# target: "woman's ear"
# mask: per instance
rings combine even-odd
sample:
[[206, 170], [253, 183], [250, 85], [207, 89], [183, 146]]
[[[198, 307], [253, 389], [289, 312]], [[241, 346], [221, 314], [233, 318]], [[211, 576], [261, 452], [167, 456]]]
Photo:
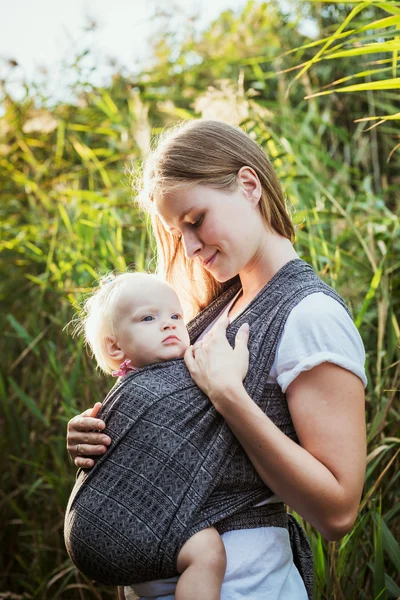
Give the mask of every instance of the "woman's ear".
[[114, 336], [110, 336], [105, 339], [106, 349], [109, 356], [116, 361], [120, 361], [121, 362], [125, 359], [125, 355], [123, 351], [119, 346], [115, 337]]
[[260, 200], [261, 196], [261, 184], [257, 174], [251, 167], [245, 166], [240, 168], [237, 175], [239, 184], [240, 184], [244, 192], [247, 199], [255, 206], [257, 206]]

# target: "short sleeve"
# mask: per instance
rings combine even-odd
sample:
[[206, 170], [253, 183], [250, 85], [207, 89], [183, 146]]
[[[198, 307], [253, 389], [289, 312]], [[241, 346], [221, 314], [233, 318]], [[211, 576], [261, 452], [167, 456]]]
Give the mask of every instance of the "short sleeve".
[[297, 306], [292, 310], [286, 322], [281, 338], [278, 343], [275, 359], [270, 372], [269, 379], [276, 380], [284, 393], [290, 384], [301, 372], [309, 370], [324, 362], [331, 362], [354, 373], [362, 380], [364, 387], [368, 384], [364, 367], [365, 359], [365, 351], [361, 337], [351, 318], [341, 304], [329, 296], [323, 293], [314, 293], [301, 300]]

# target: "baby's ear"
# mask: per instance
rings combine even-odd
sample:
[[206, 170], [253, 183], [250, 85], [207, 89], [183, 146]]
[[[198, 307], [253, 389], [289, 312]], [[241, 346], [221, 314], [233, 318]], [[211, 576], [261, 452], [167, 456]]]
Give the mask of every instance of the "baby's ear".
[[119, 346], [115, 337], [111, 336], [105, 339], [106, 348], [107, 352], [110, 357], [111, 358], [117, 361], [121, 361], [122, 362], [125, 357], [125, 355], [123, 351]]

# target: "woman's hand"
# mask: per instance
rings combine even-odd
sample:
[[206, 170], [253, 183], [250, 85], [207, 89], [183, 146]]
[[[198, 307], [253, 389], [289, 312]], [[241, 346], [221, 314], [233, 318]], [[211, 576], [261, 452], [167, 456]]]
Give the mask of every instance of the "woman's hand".
[[72, 459], [77, 467], [88, 468], [94, 466], [94, 461], [89, 456], [105, 454], [107, 447], [111, 442], [110, 437], [100, 432], [105, 429], [105, 425], [104, 421], [95, 418], [101, 406], [100, 401], [91, 408], [86, 410], [69, 421], [67, 435], [67, 449]]
[[223, 319], [200, 341], [189, 347], [186, 351], [184, 357], [186, 365], [193, 379], [200, 388], [210, 399], [218, 410], [218, 400], [224, 397], [230, 388], [241, 386], [248, 370], [249, 362], [249, 354], [247, 346], [249, 334], [249, 325], [246, 323], [241, 326], [235, 337], [235, 348], [231, 347], [226, 337], [226, 329], [229, 324], [229, 319]]

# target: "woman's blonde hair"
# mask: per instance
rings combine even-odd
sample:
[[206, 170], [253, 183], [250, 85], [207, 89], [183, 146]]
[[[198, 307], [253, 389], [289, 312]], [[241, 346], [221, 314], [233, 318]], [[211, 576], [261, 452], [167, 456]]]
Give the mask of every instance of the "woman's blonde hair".
[[143, 284], [146, 278], [153, 278], [160, 281], [159, 276], [150, 274], [126, 272], [118, 274], [110, 273], [101, 278], [98, 285], [90, 296], [83, 303], [80, 316], [74, 321], [75, 327], [74, 332], [83, 334], [85, 342], [90, 348], [101, 370], [107, 374], [111, 374], [118, 366], [108, 354], [106, 341], [108, 337], [115, 337], [117, 331], [115, 315], [115, 308], [122, 291], [127, 286], [134, 284]]
[[154, 202], [156, 198], [180, 188], [202, 185], [218, 189], [235, 190], [237, 186], [237, 173], [244, 166], [251, 167], [256, 173], [261, 183], [262, 193], [259, 205], [261, 214], [266, 224], [282, 236], [294, 241], [294, 228], [288, 212], [282, 187], [272, 166], [263, 150], [249, 135], [239, 128], [220, 121], [198, 119], [181, 123], [165, 131], [157, 145], [149, 155], [144, 165], [142, 189], [138, 195], [138, 202], [152, 217], [152, 224], [157, 244], [158, 264], [158, 271], [178, 292], [185, 307], [189, 307], [192, 316], [207, 305], [225, 289], [233, 281], [222, 284], [216, 281], [198, 262], [185, 258], [182, 240], [166, 231], [154, 209]]

